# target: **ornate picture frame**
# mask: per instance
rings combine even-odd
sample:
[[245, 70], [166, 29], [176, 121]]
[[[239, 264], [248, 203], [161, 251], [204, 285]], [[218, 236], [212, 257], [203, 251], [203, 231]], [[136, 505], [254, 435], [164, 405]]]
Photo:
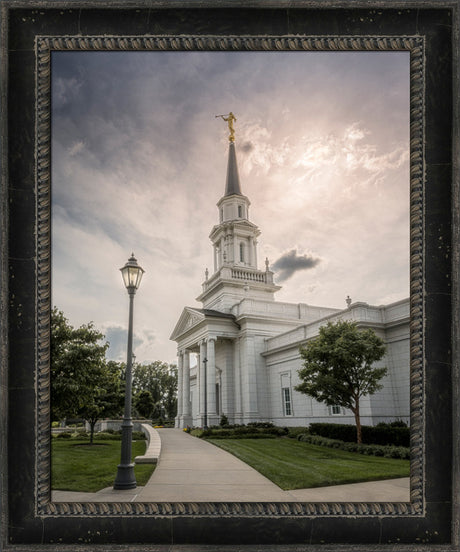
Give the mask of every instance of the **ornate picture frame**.
[[[299, 2], [219, 2], [153, 2], [146, 3], [76, 2], [6, 2], [3, 8], [2, 48], [8, 55], [8, 67], [2, 67], [9, 84], [2, 89], [2, 99], [8, 107], [8, 119], [3, 125], [2, 207], [4, 211], [2, 273], [6, 285], [2, 289], [2, 315], [9, 325], [3, 335], [2, 392], [10, 405], [2, 417], [2, 461], [9, 478], [2, 480], [3, 520], [5, 546], [75, 545], [147, 546], [174, 545], [254, 546], [264, 544], [301, 546], [322, 544], [365, 545], [458, 546], [458, 450], [458, 327], [457, 266], [450, 263], [458, 257], [458, 166], [454, 162], [458, 144], [455, 104], [452, 93], [457, 55], [458, 2], [419, 2], [404, 9], [389, 1], [370, 8], [368, 2], [351, 2], [349, 8], [327, 1], [328, 9], [319, 9], [317, 1]], [[407, 503], [163, 503], [53, 503], [50, 499], [49, 332], [51, 301], [50, 224], [51, 219], [50, 96], [50, 52], [67, 50], [244, 51], [344, 51], [409, 51], [411, 56], [411, 231], [411, 501]]]

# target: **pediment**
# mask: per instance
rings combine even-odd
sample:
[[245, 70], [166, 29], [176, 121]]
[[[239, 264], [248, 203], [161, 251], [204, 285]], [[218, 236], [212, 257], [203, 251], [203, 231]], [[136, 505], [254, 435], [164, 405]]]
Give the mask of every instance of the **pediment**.
[[204, 320], [205, 320], [205, 315], [201, 312], [196, 309], [189, 307], [185, 307], [170, 337], [171, 340], [176, 341], [179, 337]]

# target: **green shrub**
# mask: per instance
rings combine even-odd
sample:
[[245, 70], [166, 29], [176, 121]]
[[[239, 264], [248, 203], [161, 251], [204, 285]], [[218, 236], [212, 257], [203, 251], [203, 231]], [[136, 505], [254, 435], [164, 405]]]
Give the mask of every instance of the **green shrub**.
[[[397, 421], [389, 424], [381, 423], [376, 426], [362, 426], [362, 439], [365, 444], [387, 445], [409, 447], [410, 441], [410, 429], [401, 421]], [[348, 424], [312, 423], [309, 427], [310, 433], [329, 438], [341, 440], [347, 442], [352, 442], [356, 441], [356, 426]]]
[[228, 417], [224, 414], [222, 414], [220, 420], [220, 426], [223, 427], [227, 427], [229, 424]]
[[85, 431], [81, 431], [77, 430], [78, 431], [74, 431], [71, 435], [72, 439], [85, 439], [90, 437], [90, 434]]
[[72, 436], [73, 435], [69, 432], [64, 432], [57, 434], [56, 438], [63, 439], [70, 439]]
[[349, 452], [355, 452], [366, 455], [383, 456], [389, 458], [393, 458], [410, 459], [410, 449], [405, 447], [384, 446], [360, 444], [331, 439], [306, 433], [298, 435], [297, 440], [311, 444], [316, 445], [339, 449]]
[[113, 440], [113, 441], [117, 440], [121, 440], [121, 434], [115, 433], [104, 432], [100, 432], [94, 433], [94, 440]]
[[297, 439], [300, 434], [310, 433], [309, 432], [308, 428], [304, 427], [289, 427], [288, 429], [287, 427], [288, 433], [288, 437], [292, 438]]
[[275, 427], [273, 423], [271, 422], [251, 422], [247, 424], [248, 427], [259, 428], [271, 428]]
[[275, 439], [278, 437], [275, 435], [266, 433], [257, 432], [253, 433], [248, 433], [241, 435], [222, 435], [214, 434], [209, 438], [216, 439], [271, 439]]

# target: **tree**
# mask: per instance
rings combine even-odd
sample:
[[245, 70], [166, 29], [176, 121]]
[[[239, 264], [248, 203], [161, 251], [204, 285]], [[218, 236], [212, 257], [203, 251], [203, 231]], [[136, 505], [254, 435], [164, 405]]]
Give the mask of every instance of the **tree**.
[[149, 364], [137, 364], [133, 366], [133, 388], [136, 394], [142, 391], [149, 391], [155, 405], [153, 416], [162, 416], [162, 410], [166, 413], [169, 418], [173, 418], [176, 414], [177, 406], [177, 369], [175, 365], [171, 365], [161, 361], [155, 361]]
[[357, 442], [361, 444], [362, 440], [360, 417], [360, 399], [365, 396], [373, 394], [384, 386], [378, 382], [387, 374], [387, 367], [374, 367], [373, 363], [381, 359], [385, 353], [385, 343], [371, 329], [359, 330], [355, 322], [339, 321], [335, 323], [330, 322], [319, 329], [319, 336], [300, 348], [300, 356], [304, 359], [303, 368], [298, 371], [301, 382], [295, 389], [299, 391], [331, 406], [335, 405], [350, 409], [354, 414], [357, 431]]
[[105, 357], [108, 343], [104, 342], [104, 335], [96, 329], [92, 323], [87, 324], [75, 329], [68, 322], [63, 313], [54, 308], [51, 314], [51, 344], [50, 348], [51, 360], [51, 413], [53, 419], [64, 419], [68, 417], [79, 417], [85, 419], [91, 425], [91, 444], [95, 423], [102, 417], [112, 416], [121, 412], [122, 406], [122, 395], [120, 391], [120, 366], [112, 362], [107, 363]]
[[143, 390], [136, 395], [135, 402], [135, 407], [137, 411], [142, 417], [147, 418], [151, 417], [154, 411], [156, 405], [149, 390]]
[[88, 422], [90, 426], [90, 444], [93, 444], [93, 439], [95, 426], [98, 420], [118, 416], [122, 411], [124, 403], [124, 399], [123, 390], [121, 384], [121, 366], [117, 363], [109, 360], [98, 374], [98, 378], [94, 386], [90, 389], [86, 389], [86, 400], [83, 406], [78, 409], [77, 414]]

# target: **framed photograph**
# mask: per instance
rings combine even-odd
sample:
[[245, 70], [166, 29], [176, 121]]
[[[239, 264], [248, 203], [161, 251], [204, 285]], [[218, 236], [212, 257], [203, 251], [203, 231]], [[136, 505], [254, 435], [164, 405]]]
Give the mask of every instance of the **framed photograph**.
[[[2, 537], [5, 550], [104, 545], [117, 549], [167, 550], [179, 546], [257, 550], [263, 545], [282, 550], [337, 546], [343, 549], [457, 549], [459, 545], [458, 432], [458, 115], [458, 2], [375, 3], [293, 2], [154, 2], [145, 3], [77, 2], [9, 2], [2, 4], [2, 107], [2, 353]], [[250, 288], [248, 275], [267, 279], [254, 293], [278, 293], [287, 330], [288, 304], [301, 302], [324, 305], [323, 315], [352, 308], [362, 292], [371, 305], [407, 305], [408, 373], [405, 401], [411, 436], [409, 500], [363, 502], [342, 499], [282, 501], [181, 501], [53, 501], [51, 496], [50, 317], [54, 304], [79, 325], [94, 320], [110, 338], [114, 361], [122, 354], [126, 303], [114, 258], [122, 266], [132, 248], [146, 272], [145, 297], [139, 292], [138, 361], [174, 360], [176, 346], [169, 343], [170, 334], [179, 345], [181, 374], [184, 366], [183, 346], [203, 356], [199, 341], [187, 340], [199, 310], [180, 314], [198, 294], [206, 310], [226, 299], [212, 294], [212, 282], [230, 263], [245, 273], [241, 286], [242, 301]], [[225, 219], [227, 163], [238, 162], [239, 176], [227, 176], [227, 185], [251, 203], [248, 219], [261, 227], [258, 253], [256, 234], [236, 252], [218, 242], [216, 226]], [[199, 371], [196, 367], [189, 411], [179, 397], [178, 427], [200, 423]], [[281, 340], [273, 335], [266, 346], [275, 366]], [[220, 380], [216, 382], [216, 421], [225, 399]], [[285, 417], [298, 407], [283, 395]], [[180, 395], [190, 380], [180, 379]]]

